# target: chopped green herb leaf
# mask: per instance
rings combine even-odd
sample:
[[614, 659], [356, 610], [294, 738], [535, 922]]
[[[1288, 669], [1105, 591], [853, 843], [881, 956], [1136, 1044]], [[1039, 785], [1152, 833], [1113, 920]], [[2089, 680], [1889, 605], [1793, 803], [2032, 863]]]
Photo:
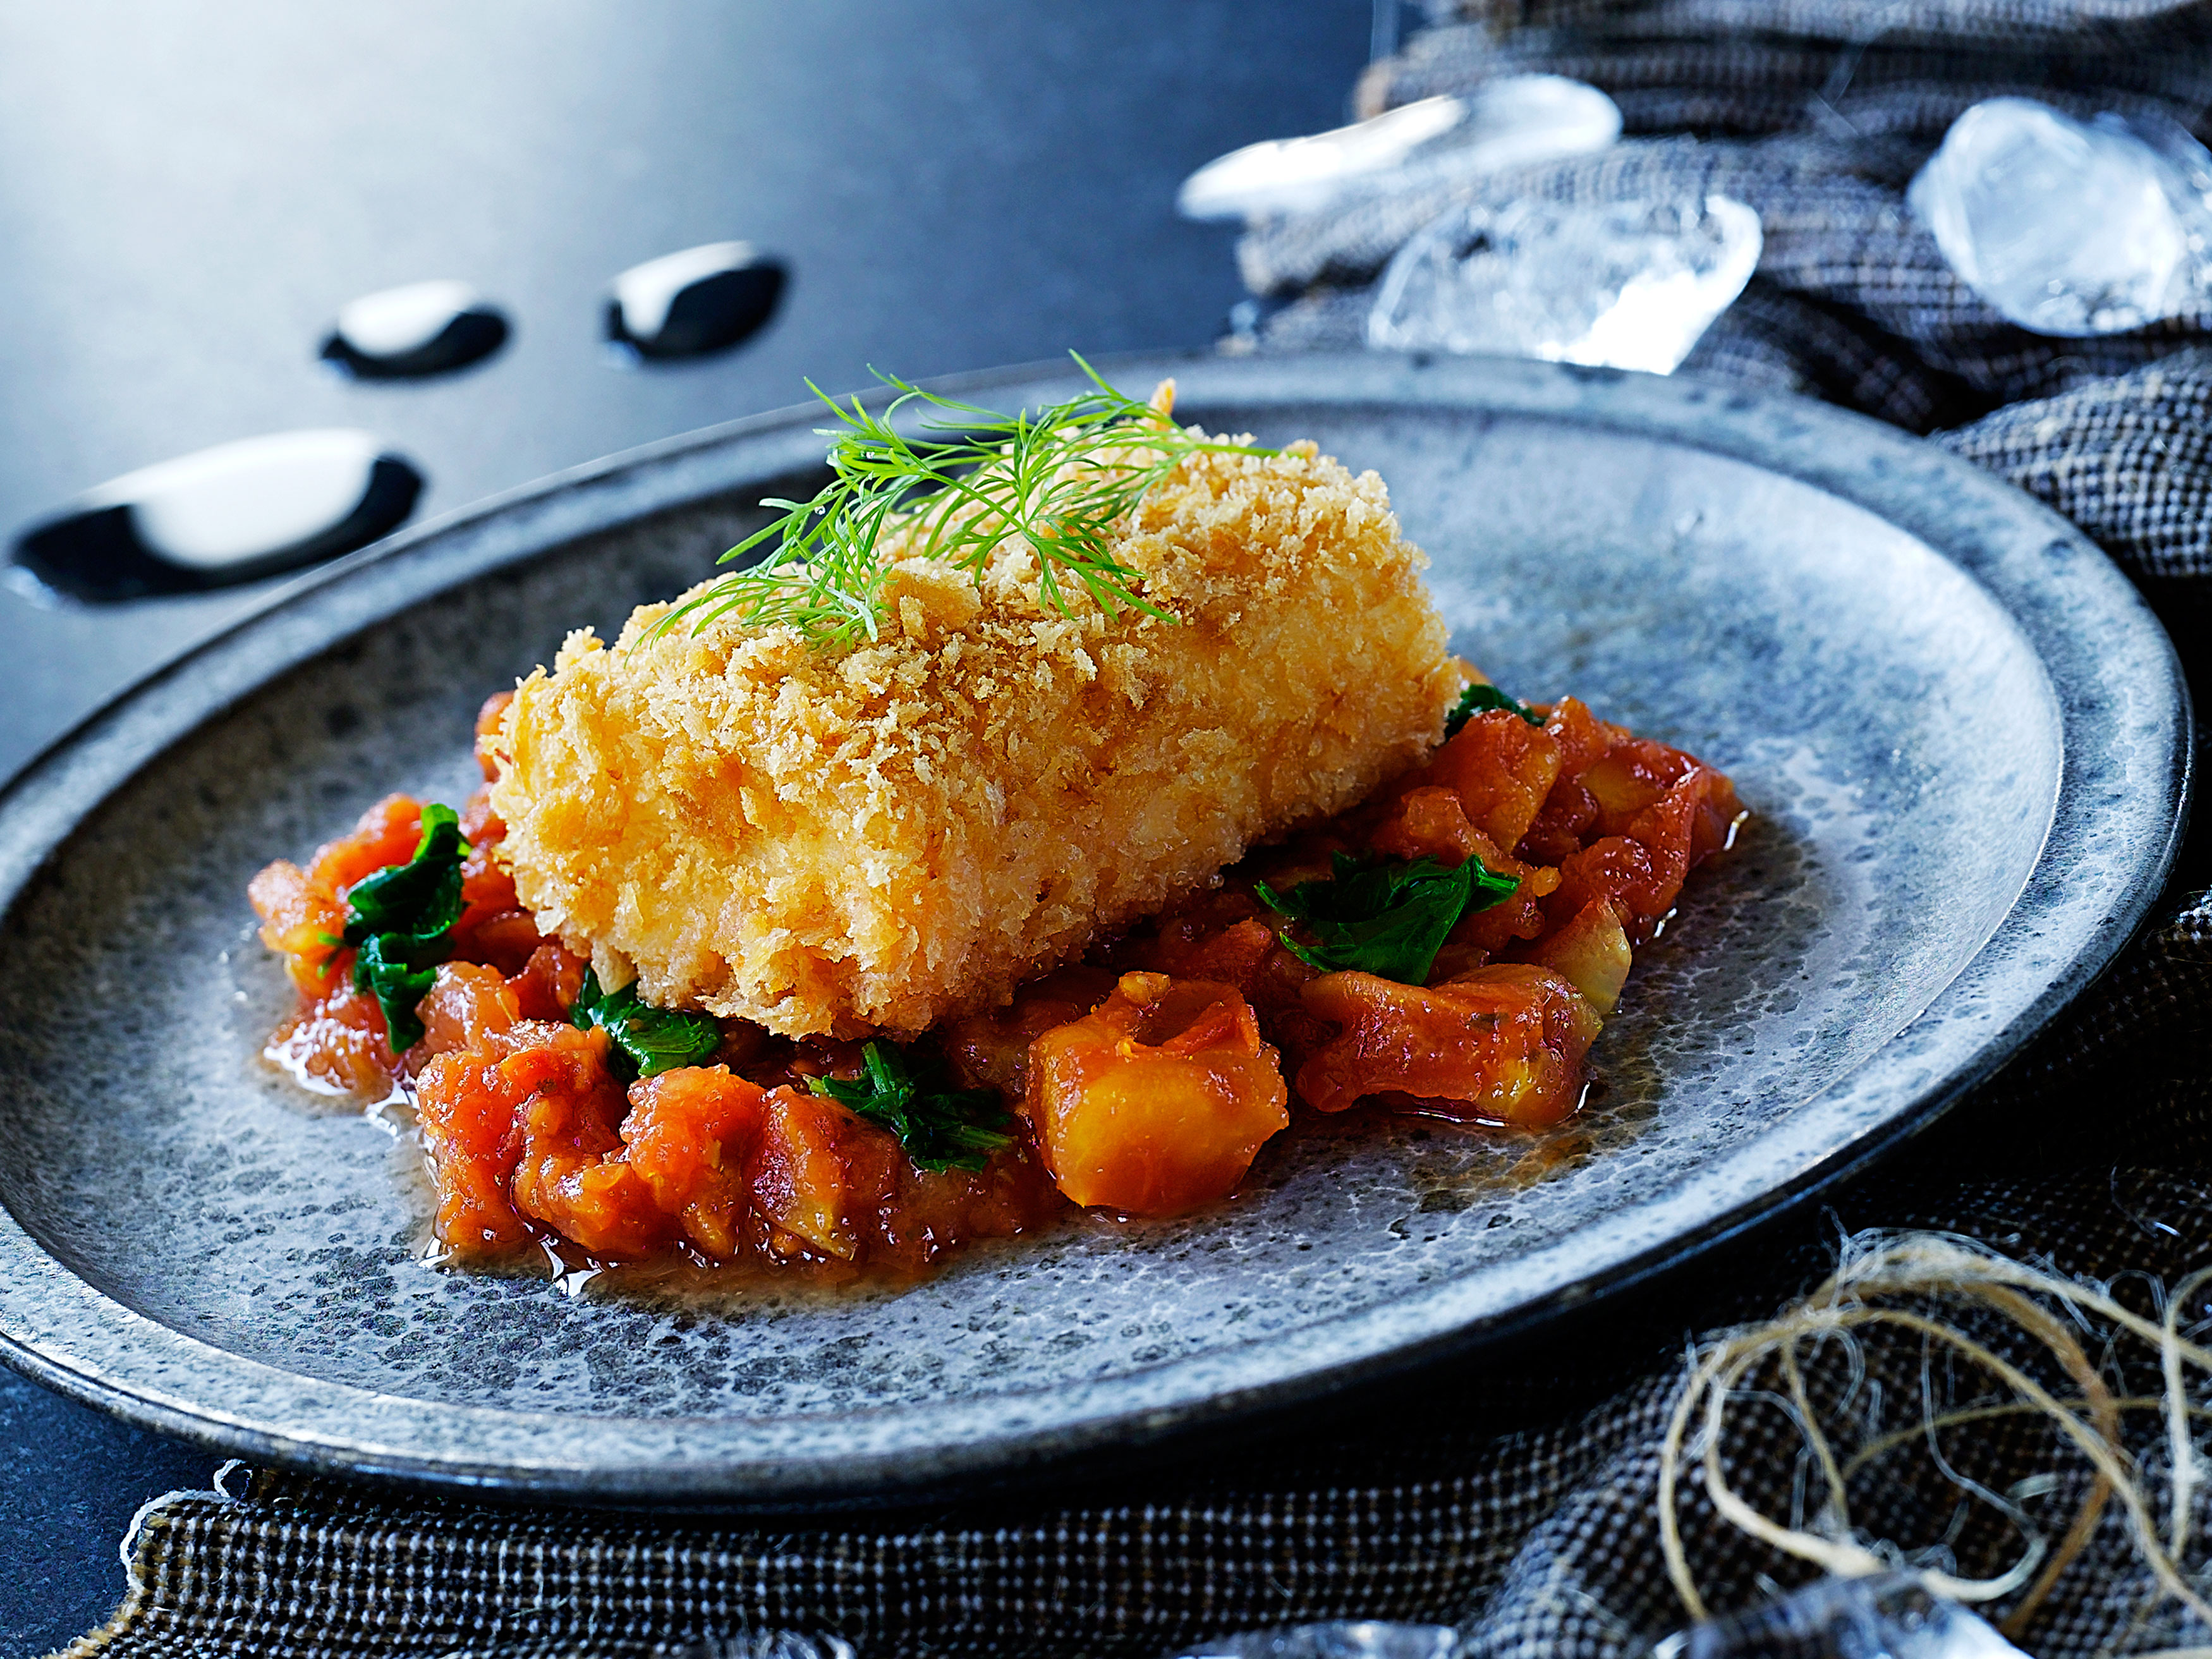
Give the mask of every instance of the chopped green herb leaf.
[[1517, 890], [1517, 878], [1492, 872], [1476, 858], [1449, 869], [1428, 856], [1411, 862], [1370, 863], [1339, 853], [1333, 856], [1333, 878], [1304, 882], [1279, 895], [1264, 883], [1255, 884], [1257, 896], [1270, 908], [1304, 925], [1317, 942], [1310, 946], [1285, 935], [1282, 943], [1302, 960], [1324, 971], [1363, 970], [1401, 983], [1424, 984], [1437, 951], [1462, 915], [1492, 907]]
[[1529, 724], [1541, 727], [1546, 723], [1544, 718], [1491, 684], [1470, 683], [1462, 690], [1445, 724], [1445, 738], [1455, 736], [1476, 713], [1503, 709], [1516, 714]]
[[460, 866], [470, 848], [459, 832], [457, 813], [449, 806], [432, 802], [421, 810], [419, 845], [409, 862], [375, 872], [348, 889], [349, 912], [342, 942], [358, 947], [352, 972], [355, 986], [376, 996], [385, 1018], [392, 1053], [398, 1054], [422, 1039], [425, 1029], [415, 1012], [420, 1000], [431, 988], [436, 964], [447, 958], [448, 933], [462, 911]]
[[915, 1166], [924, 1170], [982, 1170], [992, 1153], [1010, 1144], [1012, 1137], [1003, 1130], [1010, 1117], [996, 1091], [952, 1091], [929, 1085], [915, 1072], [910, 1058], [890, 1045], [872, 1041], [864, 1047], [862, 1077], [849, 1080], [828, 1078], [810, 1079], [811, 1088], [895, 1134]]
[[355, 957], [352, 978], [356, 988], [375, 995], [383, 1013], [392, 1052], [396, 1056], [422, 1040], [426, 1030], [416, 1013], [418, 1003], [432, 987], [436, 965], [447, 954], [443, 937], [425, 940], [398, 933], [376, 933], [362, 941]]
[[570, 1012], [571, 1023], [580, 1029], [601, 1028], [609, 1033], [616, 1053], [642, 1079], [673, 1069], [705, 1064], [720, 1045], [720, 1028], [712, 1015], [657, 1008], [640, 1001], [634, 983], [611, 994], [603, 992], [592, 968], [586, 968], [578, 997]]
[[409, 862], [376, 872], [354, 884], [347, 893], [351, 913], [344, 932], [345, 943], [358, 945], [374, 934], [397, 933], [423, 940], [441, 937], [453, 927], [461, 913], [461, 864], [470, 848], [459, 832], [457, 813], [451, 807], [434, 802], [422, 808], [421, 840]]

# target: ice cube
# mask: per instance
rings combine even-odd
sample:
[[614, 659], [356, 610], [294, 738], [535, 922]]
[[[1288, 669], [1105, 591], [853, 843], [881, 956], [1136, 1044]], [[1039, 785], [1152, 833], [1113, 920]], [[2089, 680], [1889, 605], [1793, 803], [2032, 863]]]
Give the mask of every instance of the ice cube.
[[1960, 116], [1910, 186], [1907, 200], [1959, 276], [2008, 319], [2040, 334], [2081, 337], [2134, 329], [2203, 304], [2212, 289], [2212, 155], [2174, 122], [2106, 115], [2085, 124], [2033, 100], [2008, 97], [1978, 102]]
[[1178, 211], [1194, 221], [1251, 219], [1321, 211], [1365, 189], [1424, 190], [1513, 167], [1596, 151], [1612, 143], [1620, 132], [1620, 112], [1609, 97], [1594, 87], [1555, 75], [1502, 76], [1461, 96], [1426, 98], [1352, 125], [1308, 137], [1250, 144], [1208, 163], [1188, 177], [1177, 195]]
[[1656, 1644], [1652, 1659], [1767, 1659], [1777, 1653], [1800, 1656], [1800, 1659], [2022, 1659], [2021, 1651], [1976, 1614], [1927, 1589], [1914, 1572], [1895, 1572], [1860, 1578], [1823, 1578], [1757, 1608], [1707, 1621]]
[[1741, 202], [1717, 195], [1695, 199], [1578, 204], [1523, 199], [1496, 210], [1475, 204], [1454, 208], [1411, 239], [1387, 267], [1369, 317], [1367, 339], [1373, 348], [1510, 356], [1669, 374], [1744, 288], [1758, 263], [1763, 239], [1758, 214]]

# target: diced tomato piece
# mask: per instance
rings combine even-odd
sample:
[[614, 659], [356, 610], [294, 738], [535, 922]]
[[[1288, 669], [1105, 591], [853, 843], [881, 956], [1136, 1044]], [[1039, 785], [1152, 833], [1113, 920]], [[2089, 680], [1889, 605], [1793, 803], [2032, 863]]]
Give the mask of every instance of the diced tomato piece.
[[506, 979], [494, 968], [464, 963], [449, 963], [439, 965], [431, 989], [417, 1003], [416, 1012], [426, 1034], [412, 1054], [426, 1064], [432, 1056], [477, 1045], [488, 1033], [508, 1030], [522, 1018], [520, 1000]]
[[459, 814], [460, 830], [471, 848], [491, 846], [505, 839], [507, 828], [491, 807], [489, 787], [480, 787], [471, 794]]
[[350, 983], [351, 951], [332, 958], [331, 986], [325, 995], [310, 1000], [275, 1032], [264, 1054], [306, 1083], [372, 1100], [385, 1097], [392, 1088], [394, 1062], [381, 1010], [374, 997], [356, 990]]
[[619, 1121], [622, 1091], [607, 1067], [605, 1033], [580, 1031], [568, 1026], [521, 1022], [504, 1030], [485, 1030], [472, 1045], [432, 1057], [416, 1081], [416, 1111], [440, 1201], [435, 1224], [436, 1236], [459, 1255], [496, 1254], [528, 1240], [529, 1227], [517, 1206], [509, 1186], [526, 1150], [526, 1116], [541, 1092], [597, 1103], [587, 1116], [602, 1120], [610, 1109]]
[[994, 1087], [1012, 1101], [1024, 1097], [1030, 1044], [1042, 1032], [1080, 1018], [1095, 1009], [1112, 991], [1115, 976], [1109, 970], [1079, 965], [1060, 969], [1020, 987], [1008, 1008], [957, 1019], [945, 1030], [942, 1048], [967, 1087]]
[[1614, 902], [1632, 944], [1645, 943], [1673, 907], [1692, 866], [1724, 843], [1740, 811], [1732, 786], [1720, 775], [1694, 763], [1674, 787], [1628, 819], [1626, 834], [1601, 837], [1562, 862], [1560, 889], [1546, 908], [1549, 915], [1564, 923], [1594, 899], [1607, 898]]
[[1560, 699], [1552, 708], [1544, 728], [1559, 748], [1561, 763], [1559, 775], [1563, 780], [1578, 778], [1588, 768], [1608, 754], [1615, 745], [1631, 737], [1626, 729], [1598, 719], [1581, 700], [1570, 696]]
[[1225, 927], [1203, 934], [1178, 927], [1163, 928], [1155, 952], [1158, 971], [1175, 978], [1225, 983], [1237, 987], [1249, 1002], [1261, 996], [1275, 957], [1281, 957], [1296, 964], [1297, 958], [1281, 948], [1277, 933], [1258, 916], [1249, 916]]
[[1271, 913], [1250, 915], [1212, 933], [1186, 927], [1180, 920], [1163, 926], [1152, 950], [1144, 953], [1143, 969], [1180, 980], [1204, 981], [1232, 985], [1254, 1009], [1263, 1030], [1285, 1053], [1300, 1054], [1308, 1038], [1316, 1042], [1327, 1034], [1316, 1029], [1309, 1032], [1301, 998], [1303, 988], [1320, 972], [1283, 946], [1279, 939], [1287, 920]]
[[782, 1237], [770, 1236], [770, 1248], [786, 1255], [802, 1245], [848, 1261], [857, 1255], [860, 1240], [847, 1217], [849, 1179], [838, 1145], [858, 1120], [833, 1100], [785, 1085], [771, 1091], [764, 1097], [762, 1133], [747, 1175], [757, 1207]]
[[566, 1021], [580, 992], [586, 963], [557, 941], [541, 944], [532, 952], [521, 972], [509, 978], [523, 1018], [557, 1022]]
[[451, 933], [453, 953], [468, 960], [491, 964], [510, 975], [519, 973], [543, 940], [531, 914], [520, 906], [511, 873], [496, 860], [498, 838], [486, 835], [483, 840], [472, 840], [462, 866], [462, 911]]
[[1742, 811], [1729, 779], [1692, 761], [1664, 794], [1635, 814], [1624, 827], [1623, 834], [1645, 846], [1653, 856], [1655, 866], [1671, 872], [1679, 867], [1684, 878], [1696, 865], [1726, 845]]
[[1612, 1015], [1632, 963], [1631, 945], [1619, 915], [1610, 900], [1595, 897], [1565, 923], [1517, 954], [1522, 960], [1555, 971], [1572, 983], [1602, 1018]]
[[[250, 883], [247, 895], [264, 923], [260, 934], [265, 945], [286, 956], [288, 972], [305, 997], [321, 997], [332, 990], [349, 911], [343, 896], [347, 889], [376, 870], [411, 859], [420, 837], [420, 805], [406, 796], [392, 795], [369, 809], [351, 833], [321, 847], [306, 871], [282, 860], [266, 867]], [[350, 954], [342, 966], [350, 970]]]
[[341, 979], [333, 961], [341, 952], [348, 912], [326, 886], [289, 861], [278, 860], [258, 872], [249, 884], [248, 896], [263, 923], [259, 937], [269, 948], [283, 955], [288, 974], [301, 994], [313, 999], [331, 991]]
[[668, 1242], [672, 1230], [645, 1183], [613, 1148], [599, 1145], [600, 1135], [579, 1133], [582, 1125], [574, 1101], [550, 1094], [533, 1099], [525, 1118], [526, 1148], [512, 1181], [516, 1208], [603, 1261], [640, 1261], [655, 1254]]
[[308, 873], [342, 898], [346, 890], [378, 870], [410, 860], [421, 839], [420, 804], [410, 797], [396, 794], [386, 798], [365, 813], [352, 833], [319, 848]]
[[1062, 1192], [1077, 1203], [1152, 1217], [1177, 1214], [1228, 1194], [1244, 1176], [1261, 1145], [1287, 1125], [1286, 1097], [1275, 1050], [1261, 1041], [1254, 1011], [1232, 985], [1171, 980], [1164, 975], [1129, 974], [1096, 1013], [1039, 1036], [1031, 1052], [1028, 1105], [1044, 1162]]
[[527, 1085], [528, 1092], [517, 1114], [523, 1142], [511, 1176], [514, 1209], [605, 1260], [635, 1260], [651, 1254], [673, 1231], [647, 1185], [627, 1164], [618, 1129], [627, 1111], [626, 1096], [605, 1061], [604, 1035], [556, 1026], [553, 1042], [515, 1054], [497, 1068], [509, 1090]]
[[1438, 784], [1412, 788], [1392, 802], [1368, 835], [1368, 844], [1374, 852], [1393, 858], [1412, 860], [1426, 857], [1455, 867], [1471, 857], [1481, 858], [1486, 866], [1499, 854], [1499, 848], [1469, 819], [1458, 791]]
[[1519, 857], [1555, 867], [1586, 845], [1597, 824], [1600, 810], [1595, 796], [1576, 780], [1563, 778], [1553, 788], [1538, 817], [1516, 850]]
[[1441, 786], [1457, 795], [1468, 821], [1500, 848], [1516, 848], [1535, 819], [1561, 769], [1560, 747], [1547, 729], [1534, 726], [1510, 710], [1490, 710], [1477, 714], [1436, 753], [1413, 782], [1416, 787]]
[[1033, 1229], [1061, 1212], [1066, 1205], [1025, 1139], [994, 1156], [982, 1171], [915, 1170], [888, 1133], [869, 1138], [875, 1150], [865, 1175], [851, 1152], [861, 1138], [848, 1140], [848, 1168], [853, 1170], [856, 1210], [866, 1209], [866, 1224], [873, 1235], [870, 1260], [915, 1273], [969, 1239], [1010, 1237]]
[[1516, 850], [1520, 856], [1540, 864], [1556, 866], [1584, 847], [1600, 833], [1601, 803], [1596, 794], [1582, 781], [1584, 774], [1629, 736], [1624, 729], [1600, 720], [1578, 699], [1563, 698], [1551, 711], [1546, 729], [1559, 748], [1562, 762], [1558, 779]]
[[1340, 1035], [1299, 1069], [1295, 1084], [1300, 1097], [1322, 1111], [1340, 1111], [1370, 1096], [1407, 1097], [1418, 1109], [1463, 1121], [1502, 1123], [1525, 1128], [1547, 1127], [1570, 1115], [1580, 1100], [1583, 1060], [1601, 1025], [1596, 1012], [1568, 981], [1544, 968], [1510, 963], [1485, 967], [1441, 985], [1412, 988], [1358, 971], [1326, 975], [1307, 988], [1308, 1006], [1341, 1026]]
[[520, 975], [533, 955], [546, 942], [538, 930], [532, 913], [518, 908], [485, 913], [466, 911], [451, 934], [451, 950], [457, 957], [488, 965], [509, 976]]
[[708, 1255], [727, 1261], [739, 1252], [752, 1202], [745, 1170], [761, 1137], [765, 1091], [720, 1066], [678, 1068], [635, 1084], [629, 1090], [629, 1113], [619, 1132], [628, 1149], [628, 1163], [649, 1188], [658, 1210], [676, 1218], [685, 1237]]
[[1650, 855], [1643, 845], [1622, 836], [1604, 837], [1567, 858], [1560, 866], [1561, 884], [1547, 907], [1547, 914], [1564, 925], [1595, 900], [1610, 900], [1621, 918], [1633, 945], [1648, 940], [1659, 918], [1663, 916], [1680, 885], [1654, 868]]

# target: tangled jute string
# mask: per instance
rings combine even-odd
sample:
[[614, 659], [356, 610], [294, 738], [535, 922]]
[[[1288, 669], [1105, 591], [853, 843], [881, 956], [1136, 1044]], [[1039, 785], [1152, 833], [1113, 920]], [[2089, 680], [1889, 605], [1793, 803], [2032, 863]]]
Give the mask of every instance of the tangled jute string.
[[[2183, 1566], [2193, 1502], [2206, 1474], [2190, 1424], [2212, 1410], [2191, 1404], [2186, 1388], [2192, 1370], [2212, 1375], [2212, 1351], [2183, 1334], [2181, 1313], [2212, 1279], [2212, 1267], [2188, 1275], [2166, 1294], [2155, 1321], [2125, 1307], [2101, 1286], [2057, 1277], [1956, 1235], [1864, 1234], [1846, 1242], [1838, 1269], [1809, 1296], [1773, 1321], [1729, 1333], [1697, 1352], [1662, 1443], [1656, 1506], [1663, 1559], [1674, 1589], [1692, 1619], [1709, 1616], [1685, 1551], [1678, 1507], [1683, 1470], [1694, 1459], [1715, 1511], [1745, 1534], [1841, 1577], [1897, 1571], [1901, 1552], [1861, 1543], [1848, 1508], [1848, 1480], [1891, 1452], [1924, 1438], [1936, 1464], [1956, 1486], [2006, 1515], [2027, 1540], [2021, 1557], [2002, 1572], [1978, 1578], [1924, 1567], [1919, 1576], [1930, 1590], [1961, 1602], [1988, 1602], [2027, 1587], [1999, 1627], [2008, 1637], [2020, 1635], [2116, 1498], [2126, 1514], [2135, 1548], [2160, 1590], [2212, 1625], [2212, 1608]], [[2087, 1460], [2094, 1476], [2068, 1531], [2053, 1550], [2021, 1509], [1951, 1467], [1936, 1442], [1940, 1431], [1960, 1424], [2031, 1414], [2042, 1416]], [[1881, 1328], [1916, 1334], [1922, 1340], [1922, 1421], [1871, 1438], [1847, 1459], [1838, 1459], [1806, 1387], [1803, 1349], [1840, 1341], [1856, 1376], [1864, 1374], [1857, 1334]], [[1783, 1525], [1747, 1503], [1728, 1480], [1721, 1450], [1731, 1407], [1773, 1393], [1746, 1387], [1752, 1372], [1769, 1364], [1779, 1373], [1790, 1414], [1824, 1484], [1819, 1509], [1806, 1525]], [[1953, 1321], [1893, 1303], [1904, 1297], [1984, 1310], [2047, 1351], [2080, 1392], [2063, 1398]], [[2155, 1350], [2163, 1388], [2154, 1396], [2120, 1396], [2081, 1340], [2095, 1319]], [[2139, 1465], [2120, 1442], [2123, 1414], [2152, 1410], [2163, 1415], [2171, 1470], [2162, 1536]], [[1928, 1380], [1934, 1355], [1945, 1348], [2005, 1384], [2011, 1400], [1937, 1413]], [[2154, 1659], [2212, 1659], [2212, 1648], [2163, 1649]]]

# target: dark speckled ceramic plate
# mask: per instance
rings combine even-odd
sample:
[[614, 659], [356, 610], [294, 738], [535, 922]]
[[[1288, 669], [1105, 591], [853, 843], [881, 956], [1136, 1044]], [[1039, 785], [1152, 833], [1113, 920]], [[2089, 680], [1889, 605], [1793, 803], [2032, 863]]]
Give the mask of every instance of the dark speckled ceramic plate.
[[[0, 797], [0, 1344], [14, 1364], [118, 1413], [245, 1452], [330, 1467], [570, 1494], [792, 1503], [912, 1492], [1201, 1426], [1514, 1333], [1782, 1206], [1896, 1142], [2012, 1051], [2120, 948], [2164, 877], [2186, 795], [2189, 712], [2168, 641], [2114, 568], [2056, 516], [1968, 466], [1873, 424], [1805, 404], [1536, 365], [1361, 358], [1123, 364], [1127, 383], [1176, 373], [1187, 417], [1322, 447], [1386, 477], [1465, 653], [1528, 696], [1563, 692], [1723, 766], [1759, 816], [1734, 855], [1697, 879], [1594, 1055], [1602, 1086], [1582, 1120], [1548, 1140], [1383, 1122], [1278, 1142], [1239, 1200], [1181, 1224], [1117, 1227], [1083, 1219], [1048, 1239], [981, 1253], [910, 1294], [719, 1309], [658, 1306], [423, 1266], [426, 1209], [404, 1139], [301, 1098], [255, 1059], [286, 992], [252, 938], [245, 884], [272, 856], [301, 856], [392, 787], [456, 799], [471, 784], [470, 720], [481, 697], [550, 655], [563, 631], [690, 582], [756, 519], [746, 505], [819, 460], [811, 414], [752, 420], [592, 468], [404, 536], [325, 574], [108, 709]], [[970, 382], [1003, 404], [1065, 394], [1048, 372]]]

